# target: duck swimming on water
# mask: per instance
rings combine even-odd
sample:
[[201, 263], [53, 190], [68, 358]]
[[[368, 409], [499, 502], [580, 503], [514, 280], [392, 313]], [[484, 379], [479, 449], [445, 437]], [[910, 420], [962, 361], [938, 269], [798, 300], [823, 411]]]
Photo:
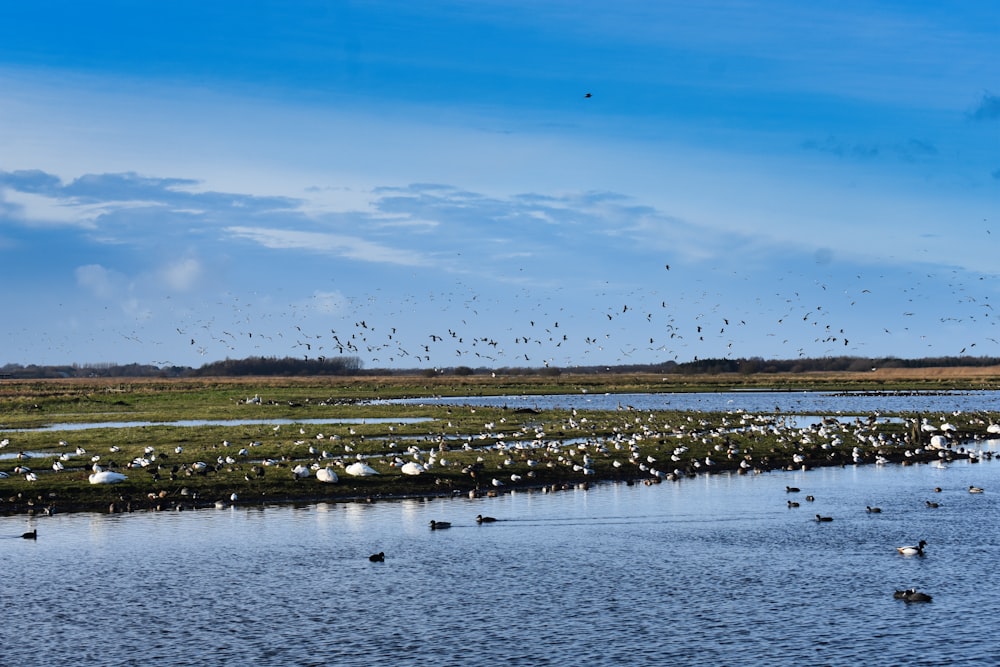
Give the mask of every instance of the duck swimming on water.
[[369, 556], [369, 561], [374, 562], [384, 562], [385, 559], [384, 552], [380, 552]]
[[926, 541], [922, 540], [916, 545], [897, 547], [898, 552], [903, 555], [924, 555], [923, 550], [926, 545]]
[[451, 523], [447, 522], [431, 520], [429, 525], [432, 530], [442, 529], [446, 529], [451, 527]]
[[828, 516], [823, 516], [819, 514], [816, 514], [816, 521], [819, 522], [829, 522], [833, 521], [833, 518]]
[[477, 515], [476, 520], [478, 524], [496, 522], [497, 520], [496, 518], [488, 516], [484, 516], [480, 514], [481, 515]]
[[21, 535], [22, 539], [26, 539], [37, 540], [37, 529], [33, 529], [32, 531], [26, 532]]
[[894, 599], [901, 599], [908, 603], [911, 602], [932, 602], [932, 597], [928, 594], [918, 591], [914, 588], [910, 588], [902, 591], [898, 590], [894, 591]]

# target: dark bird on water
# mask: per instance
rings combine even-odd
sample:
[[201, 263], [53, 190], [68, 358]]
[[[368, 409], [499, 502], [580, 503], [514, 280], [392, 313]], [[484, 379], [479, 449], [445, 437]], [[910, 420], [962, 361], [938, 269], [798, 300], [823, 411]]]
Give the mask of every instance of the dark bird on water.
[[23, 533], [21, 536], [24, 539], [29, 539], [33, 540], [37, 539], [37, 529], [33, 529], [32, 531]]
[[584, 96], [584, 98], [591, 98], [592, 96], [592, 94], [588, 92]]
[[828, 516], [822, 516], [818, 514], [816, 514], [816, 521], [819, 522], [829, 522], [833, 520], [833, 518]]
[[451, 523], [447, 522], [431, 520], [429, 525], [432, 530], [451, 528]]
[[932, 602], [932, 597], [928, 594], [924, 593], [913, 588], [902, 591], [898, 590], [894, 591], [894, 599], [901, 599], [908, 603], [911, 602]]
[[384, 552], [378, 552], [380, 553], [370, 555], [368, 559], [372, 562], [384, 562], [385, 559]]
[[496, 522], [497, 520], [496, 518], [488, 516], [484, 516], [480, 514], [481, 515], [477, 515], [476, 520], [478, 524]]

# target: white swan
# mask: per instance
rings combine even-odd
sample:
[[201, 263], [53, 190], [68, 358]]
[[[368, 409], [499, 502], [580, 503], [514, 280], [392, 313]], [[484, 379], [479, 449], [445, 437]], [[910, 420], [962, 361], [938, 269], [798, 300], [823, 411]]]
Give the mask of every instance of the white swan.
[[100, 472], [96, 472], [89, 475], [89, 480], [91, 484], [112, 484], [121, 482], [126, 480], [127, 476], [118, 472], [108, 471], [102, 471]]
[[359, 461], [349, 465], [345, 468], [345, 472], [353, 476], [370, 476], [379, 474], [375, 470], [366, 464], [360, 461]]
[[410, 475], [419, 475], [423, 473], [425, 469], [423, 466], [415, 462], [411, 461], [406, 463], [401, 466], [400, 470], [403, 474]]
[[329, 466], [324, 468], [321, 468], [316, 471], [316, 479], [321, 482], [328, 483], [337, 483], [339, 479], [336, 473]]

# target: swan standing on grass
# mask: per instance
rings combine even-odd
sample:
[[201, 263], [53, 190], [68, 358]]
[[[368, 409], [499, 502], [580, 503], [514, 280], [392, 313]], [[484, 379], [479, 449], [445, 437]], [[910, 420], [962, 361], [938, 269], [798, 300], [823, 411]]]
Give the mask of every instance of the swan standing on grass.
[[126, 480], [127, 476], [118, 472], [108, 471], [100, 471], [89, 474], [89, 482], [92, 484], [113, 484], [122, 482]]

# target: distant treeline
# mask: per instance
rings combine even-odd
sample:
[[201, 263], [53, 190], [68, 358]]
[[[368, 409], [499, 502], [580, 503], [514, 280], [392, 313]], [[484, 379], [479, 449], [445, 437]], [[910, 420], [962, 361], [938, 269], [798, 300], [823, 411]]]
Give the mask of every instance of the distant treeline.
[[0, 367], [0, 378], [20, 379], [69, 378], [139, 378], [274, 376], [451, 375], [463, 376], [493, 373], [500, 375], [558, 375], [564, 372], [579, 373], [657, 373], [682, 375], [796, 373], [841, 371], [862, 372], [880, 368], [912, 368], [983, 367], [1000, 365], [1000, 357], [942, 357], [913, 359], [885, 358], [833, 357], [773, 360], [757, 357], [733, 359], [726, 358], [703, 359], [680, 363], [671, 361], [660, 364], [529, 368], [525, 367], [488, 367], [474, 368], [463, 366], [435, 369], [363, 369], [363, 362], [355, 356], [309, 359], [298, 357], [253, 357], [212, 362], [197, 368], [181, 366], [161, 366], [137, 364], [120, 365], [111, 363], [59, 365], [52, 366], [9, 364]]

